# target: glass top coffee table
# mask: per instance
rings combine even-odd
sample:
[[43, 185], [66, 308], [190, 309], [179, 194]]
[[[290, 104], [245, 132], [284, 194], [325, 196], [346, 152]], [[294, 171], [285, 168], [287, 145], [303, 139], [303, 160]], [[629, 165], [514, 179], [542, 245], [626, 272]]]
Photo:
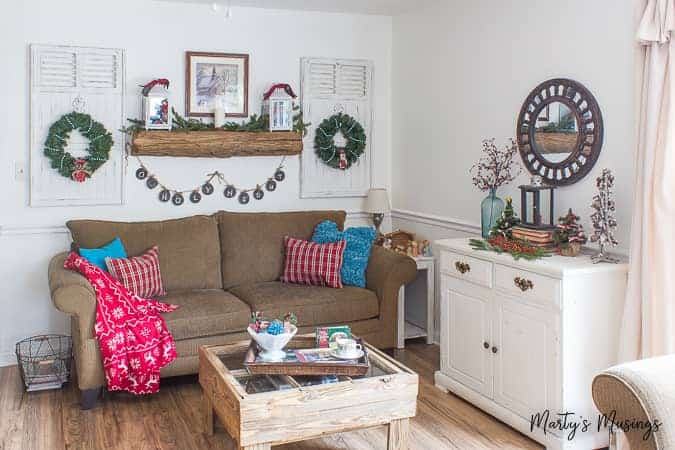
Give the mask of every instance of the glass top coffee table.
[[[419, 378], [415, 372], [364, 342], [371, 366], [365, 375], [356, 377], [323, 375], [302, 376], [274, 375], [251, 375], [242, 364], [251, 341], [242, 341], [237, 343], [214, 346], [202, 346], [199, 350], [199, 382], [202, 387], [205, 405], [205, 430], [211, 435], [214, 431], [214, 413], [241, 449], [256, 450], [269, 449], [273, 445], [315, 438], [323, 435], [388, 424], [388, 450], [406, 449], [410, 417], [415, 417]], [[313, 346], [314, 335], [295, 336], [292, 342], [294, 347]]]

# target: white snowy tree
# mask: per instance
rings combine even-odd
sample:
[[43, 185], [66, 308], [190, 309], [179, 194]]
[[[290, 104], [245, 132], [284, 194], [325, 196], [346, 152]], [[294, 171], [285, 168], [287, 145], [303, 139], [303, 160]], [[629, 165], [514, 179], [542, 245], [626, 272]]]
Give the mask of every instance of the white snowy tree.
[[593, 263], [606, 262], [615, 263], [619, 260], [608, 255], [607, 251], [608, 247], [613, 247], [619, 244], [614, 235], [614, 230], [616, 229], [617, 223], [614, 215], [615, 211], [615, 202], [613, 196], [614, 174], [608, 169], [603, 169], [601, 176], [597, 178], [596, 183], [599, 192], [593, 197], [591, 207], [595, 210], [591, 216], [593, 229], [593, 233], [590, 238], [591, 242], [597, 242], [599, 246], [600, 252], [592, 258]]

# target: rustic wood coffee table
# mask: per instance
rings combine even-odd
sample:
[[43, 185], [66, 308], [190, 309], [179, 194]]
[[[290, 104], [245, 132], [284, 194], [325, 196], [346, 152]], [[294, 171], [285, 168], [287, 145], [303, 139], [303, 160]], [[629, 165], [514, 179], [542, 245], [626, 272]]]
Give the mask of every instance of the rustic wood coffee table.
[[415, 416], [419, 377], [410, 369], [366, 343], [371, 366], [367, 374], [361, 377], [325, 376], [250, 375], [242, 365], [250, 340], [237, 343], [219, 346], [202, 346], [199, 351], [199, 379], [204, 395], [206, 433], [214, 433], [214, 412], [230, 435], [242, 449], [259, 450], [269, 449], [273, 445], [316, 438], [323, 435], [388, 424], [388, 450], [407, 449], [410, 418]]

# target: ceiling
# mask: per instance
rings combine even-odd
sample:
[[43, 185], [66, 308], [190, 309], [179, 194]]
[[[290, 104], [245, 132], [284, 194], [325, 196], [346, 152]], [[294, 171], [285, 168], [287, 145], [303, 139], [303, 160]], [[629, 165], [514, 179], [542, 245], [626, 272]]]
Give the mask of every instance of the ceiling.
[[[388, 15], [392, 16], [423, 8], [428, 5], [434, 3], [439, 0], [217, 0], [216, 3], [222, 8], [229, 6], [234, 6], [259, 8], [315, 11], [348, 13]], [[164, 1], [210, 5], [214, 4], [214, 0], [160, 0]]]

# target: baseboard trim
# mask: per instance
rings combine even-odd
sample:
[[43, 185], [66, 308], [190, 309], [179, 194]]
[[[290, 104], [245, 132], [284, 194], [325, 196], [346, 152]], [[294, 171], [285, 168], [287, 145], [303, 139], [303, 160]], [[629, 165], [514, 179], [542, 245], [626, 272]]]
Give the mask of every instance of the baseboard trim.
[[17, 365], [17, 361], [16, 356], [14, 353], [10, 352], [6, 352], [4, 353], [0, 353], [0, 367], [12, 366]]
[[393, 209], [391, 213], [392, 218], [415, 222], [433, 226], [449, 230], [458, 231], [470, 234], [480, 234], [481, 228], [479, 224], [455, 218], [441, 216], [419, 212], [399, 209]]

